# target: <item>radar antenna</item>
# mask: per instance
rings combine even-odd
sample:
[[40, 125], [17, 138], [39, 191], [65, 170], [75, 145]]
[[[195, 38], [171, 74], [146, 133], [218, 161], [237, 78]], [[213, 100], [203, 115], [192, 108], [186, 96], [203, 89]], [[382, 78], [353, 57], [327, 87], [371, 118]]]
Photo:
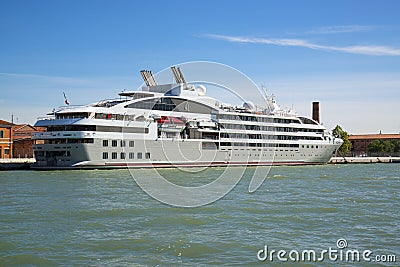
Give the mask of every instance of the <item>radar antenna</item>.
[[264, 95], [262, 96], [264, 96], [264, 100], [267, 101], [268, 97], [267, 89], [265, 83], [262, 83], [261, 86], [261, 90]]

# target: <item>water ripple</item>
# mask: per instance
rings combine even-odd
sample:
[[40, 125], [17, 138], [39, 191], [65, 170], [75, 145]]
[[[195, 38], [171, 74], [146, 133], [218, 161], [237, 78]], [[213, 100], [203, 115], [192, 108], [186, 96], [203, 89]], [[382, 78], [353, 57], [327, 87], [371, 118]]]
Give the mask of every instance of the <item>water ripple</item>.
[[[193, 209], [171, 207], [156, 201], [142, 192], [126, 170], [62, 171], [37, 172], [31, 171], [0, 172], [0, 266], [25, 266], [29, 265], [52, 266], [211, 266], [219, 265], [236, 266], [259, 265], [256, 254], [265, 244], [274, 249], [313, 249], [320, 250], [335, 246], [337, 238], [346, 238], [351, 249], [368, 249], [382, 253], [400, 254], [399, 180], [399, 164], [386, 164], [350, 165], [334, 165], [272, 168], [269, 177], [256, 193], [248, 193], [249, 172], [234, 190], [216, 203]], [[213, 168], [191, 177], [186, 173], [174, 170], [161, 170], [173, 181], [198, 184], [208, 181], [199, 179], [212, 173]], [[296, 262], [297, 266], [320, 266], [322, 263], [306, 263]], [[149, 175], [145, 170], [140, 170], [140, 175]], [[279, 261], [267, 264], [279, 266]], [[216, 168], [215, 175], [222, 170]]]

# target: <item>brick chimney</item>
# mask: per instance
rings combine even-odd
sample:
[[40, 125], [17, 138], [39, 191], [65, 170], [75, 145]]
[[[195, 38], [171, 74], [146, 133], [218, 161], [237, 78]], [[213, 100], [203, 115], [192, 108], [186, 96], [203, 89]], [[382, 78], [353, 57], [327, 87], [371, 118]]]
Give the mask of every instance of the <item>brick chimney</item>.
[[320, 107], [319, 102], [313, 102], [312, 105], [312, 119], [318, 122], [319, 124], [320, 122]]

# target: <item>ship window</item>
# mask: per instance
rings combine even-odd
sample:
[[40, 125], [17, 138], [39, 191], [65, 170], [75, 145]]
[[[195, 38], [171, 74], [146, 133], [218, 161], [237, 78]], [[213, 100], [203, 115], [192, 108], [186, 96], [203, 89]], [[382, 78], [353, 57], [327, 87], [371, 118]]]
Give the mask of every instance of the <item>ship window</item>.
[[121, 147], [125, 147], [126, 145], [126, 141], [125, 140], [121, 140], [120, 145]]
[[112, 159], [117, 159], [117, 152], [112, 152]]
[[84, 138], [82, 139], [68, 139], [67, 142], [68, 144], [75, 143], [93, 143], [94, 141], [94, 139], [92, 138]]
[[106, 114], [102, 113], [96, 113], [95, 115], [95, 119], [106, 119]]
[[134, 147], [134, 141], [129, 141], [129, 147]]
[[143, 153], [139, 152], [137, 154], [137, 159], [142, 159], [142, 154]]
[[112, 147], [117, 147], [117, 140], [112, 140]]
[[36, 157], [43, 157], [44, 155], [44, 151], [35, 151], [34, 153]]
[[123, 159], [125, 159], [125, 153], [123, 152], [120, 153], [120, 158]]
[[129, 154], [129, 159], [134, 159], [134, 154], [135, 153], [131, 152]]
[[103, 147], [107, 147], [108, 145], [108, 140], [103, 140]]
[[124, 107], [131, 108], [143, 109], [156, 110], [171, 111], [180, 112], [184, 112], [197, 113], [210, 114], [214, 110], [206, 105], [192, 101], [184, 99], [171, 97], [163, 97], [159, 98], [147, 99], [130, 104]]
[[4, 131], [2, 130], [0, 130], [0, 138], [4, 138]]
[[90, 113], [64, 113], [60, 114], [56, 114], [56, 119], [66, 119], [83, 118], [88, 118], [89, 114]]
[[159, 99], [157, 98], [153, 98], [155, 99], [148, 99], [140, 101], [130, 104], [124, 107], [131, 108], [143, 109], [147, 109], [151, 110], [157, 102]]
[[4, 154], [7, 155], [9, 154], [9, 149], [7, 148], [4, 149]]
[[146, 152], [145, 155], [145, 159], [150, 159], [150, 152]]
[[103, 159], [108, 159], [108, 152], [103, 152]]
[[304, 124], [309, 124], [318, 125], [318, 123], [310, 119], [303, 117], [299, 117], [299, 118], [302, 122]]
[[53, 139], [49, 140], [45, 140], [45, 144], [64, 144], [66, 143], [66, 139]]
[[97, 131], [106, 132], [114, 132], [133, 133], [146, 133], [146, 135], [149, 131], [149, 129], [148, 128], [138, 127], [126, 127], [108, 126], [97, 126], [96, 129]]
[[307, 148], [309, 148], [309, 145], [307, 145]]

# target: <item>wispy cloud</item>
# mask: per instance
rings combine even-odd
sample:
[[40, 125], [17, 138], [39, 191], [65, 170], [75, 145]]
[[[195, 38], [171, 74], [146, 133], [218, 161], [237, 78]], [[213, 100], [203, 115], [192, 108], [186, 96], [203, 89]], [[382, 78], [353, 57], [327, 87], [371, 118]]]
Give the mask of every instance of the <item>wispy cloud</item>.
[[346, 33], [359, 32], [363, 32], [370, 31], [377, 28], [376, 26], [360, 25], [342, 25], [338, 26], [330, 26], [314, 28], [306, 33], [313, 34], [329, 34]]
[[370, 55], [381, 56], [400, 56], [400, 49], [387, 46], [360, 45], [348, 46], [339, 46], [321, 45], [310, 42], [306, 40], [298, 39], [286, 39], [264, 38], [257, 38], [238, 36], [233, 36], [210, 34], [205, 34], [204, 37], [228, 41], [230, 42], [243, 43], [265, 44], [272, 45], [283, 46], [302, 47], [316, 50], [335, 51], [354, 54]]

